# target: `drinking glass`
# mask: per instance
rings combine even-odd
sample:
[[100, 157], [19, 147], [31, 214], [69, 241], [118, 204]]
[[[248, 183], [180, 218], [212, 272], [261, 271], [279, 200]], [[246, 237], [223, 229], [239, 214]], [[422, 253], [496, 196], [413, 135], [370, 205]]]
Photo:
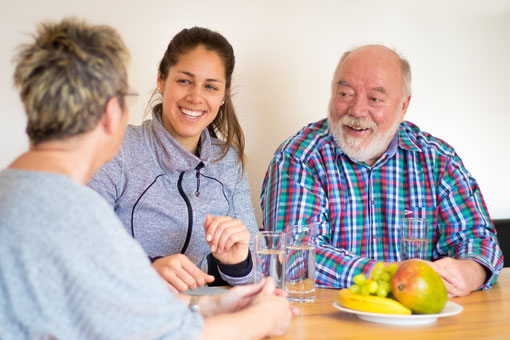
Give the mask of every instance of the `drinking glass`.
[[429, 252], [430, 240], [428, 234], [429, 224], [427, 218], [403, 218], [401, 222], [401, 233], [400, 250], [401, 260], [417, 259], [430, 260]]
[[274, 280], [276, 287], [283, 289], [283, 282], [284, 278], [283, 273], [283, 267], [285, 244], [286, 239], [284, 233], [269, 231], [260, 231], [255, 234], [256, 271], [255, 272], [255, 282], [258, 282], [265, 277], [270, 277]]
[[287, 227], [286, 234], [287, 243], [285, 249], [285, 290], [288, 294], [289, 301], [304, 302], [309, 302], [314, 301], [315, 297], [315, 241], [316, 231], [314, 225], [291, 225]]

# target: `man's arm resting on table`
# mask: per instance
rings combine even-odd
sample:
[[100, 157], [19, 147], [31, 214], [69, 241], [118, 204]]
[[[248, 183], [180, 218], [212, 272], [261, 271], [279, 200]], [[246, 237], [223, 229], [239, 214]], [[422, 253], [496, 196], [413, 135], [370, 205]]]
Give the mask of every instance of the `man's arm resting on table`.
[[486, 267], [475, 261], [470, 259], [455, 259], [448, 257], [446, 257], [430, 263], [431, 267], [440, 275], [444, 282], [450, 297], [459, 297], [467, 295], [473, 291], [481, 288], [489, 276], [487, 272], [488, 270]]

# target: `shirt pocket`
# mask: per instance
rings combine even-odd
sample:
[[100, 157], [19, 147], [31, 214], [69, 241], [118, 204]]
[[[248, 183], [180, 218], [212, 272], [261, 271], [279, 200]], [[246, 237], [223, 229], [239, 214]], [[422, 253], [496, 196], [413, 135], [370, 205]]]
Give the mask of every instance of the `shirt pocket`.
[[427, 219], [428, 231], [428, 237], [430, 241], [431, 239], [434, 245], [436, 243], [439, 236], [436, 232], [435, 227], [437, 223], [437, 210], [435, 207], [425, 206], [418, 206], [414, 207], [411, 207], [411, 211], [406, 209], [403, 218], [422, 218]]
[[416, 207], [411, 207], [411, 210], [405, 210], [403, 218], [424, 218], [428, 220], [429, 225], [434, 225], [436, 221], [436, 209], [435, 207], [423, 206], [418, 206]]

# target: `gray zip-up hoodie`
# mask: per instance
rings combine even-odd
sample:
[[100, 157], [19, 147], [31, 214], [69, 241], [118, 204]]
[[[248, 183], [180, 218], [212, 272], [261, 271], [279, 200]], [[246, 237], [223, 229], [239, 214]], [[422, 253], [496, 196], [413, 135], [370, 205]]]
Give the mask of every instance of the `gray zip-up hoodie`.
[[[207, 212], [214, 216], [230, 216], [241, 220], [247, 227], [252, 236], [250, 242], [251, 254], [254, 254], [253, 245], [253, 234], [258, 230], [251, 200], [249, 184], [246, 173], [242, 171], [236, 150], [233, 147], [221, 161], [215, 162], [220, 152], [220, 141], [211, 137], [206, 129], [202, 132], [199, 144], [200, 156], [198, 157], [184, 149], [167, 131], [161, 123], [161, 114], [154, 113], [153, 119], [144, 121], [141, 126], [128, 126], [120, 149], [114, 159], [102, 167], [89, 182], [89, 186], [102, 195], [112, 206], [128, 232], [136, 239], [151, 258], [183, 253], [203, 271], [213, 273], [208, 266], [207, 257], [210, 253], [210, 248], [206, 242], [203, 227]], [[230, 284], [235, 285], [253, 282], [253, 262], [251, 258], [238, 266], [217, 265], [222, 278]], [[216, 264], [210, 257], [209, 263]]]

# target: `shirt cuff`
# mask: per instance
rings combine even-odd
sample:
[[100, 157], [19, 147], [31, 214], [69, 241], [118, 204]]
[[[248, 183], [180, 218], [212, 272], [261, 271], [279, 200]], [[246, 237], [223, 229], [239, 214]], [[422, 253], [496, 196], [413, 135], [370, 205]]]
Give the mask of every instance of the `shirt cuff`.
[[487, 289], [491, 288], [496, 281], [499, 276], [501, 271], [503, 264], [501, 260], [501, 264], [496, 267], [492, 266], [486, 259], [478, 255], [472, 254], [465, 254], [467, 255], [462, 255], [458, 257], [458, 259], [469, 260], [475, 261], [482, 266], [486, 273], [486, 279], [484, 283], [477, 289]]
[[251, 271], [253, 267], [252, 257], [249, 249], [248, 254], [246, 259], [240, 263], [234, 264], [224, 264], [216, 261], [219, 269], [222, 273], [227, 275], [231, 277], [243, 277], [248, 275]]
[[150, 256], [148, 257], [151, 263], [152, 263], [159, 259], [163, 257], [163, 256], [150, 257]]

